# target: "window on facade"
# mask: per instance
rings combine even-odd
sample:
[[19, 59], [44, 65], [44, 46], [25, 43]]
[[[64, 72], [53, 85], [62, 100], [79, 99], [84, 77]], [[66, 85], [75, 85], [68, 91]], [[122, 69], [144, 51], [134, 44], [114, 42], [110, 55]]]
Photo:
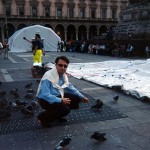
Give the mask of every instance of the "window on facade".
[[57, 8], [57, 17], [62, 17], [62, 8]]
[[73, 18], [74, 16], [73, 10], [74, 12], [73, 8], [69, 7], [71, 8], [68, 8], [68, 14], [69, 18]]
[[112, 9], [112, 19], [116, 19], [116, 9]]
[[95, 18], [96, 10], [95, 8], [91, 8], [91, 18]]
[[45, 6], [45, 17], [50, 17], [50, 11], [49, 6]]
[[106, 11], [107, 12], [106, 8], [102, 8], [102, 16], [100, 16], [104, 19], [105, 19], [107, 15]]
[[32, 6], [32, 16], [35, 17], [37, 16], [37, 7], [36, 6]]
[[80, 8], [80, 18], [85, 18], [85, 8]]
[[24, 7], [23, 6], [19, 6], [19, 14], [20, 16], [24, 16]]
[[5, 10], [6, 16], [10, 16], [11, 14], [11, 7], [10, 6], [6, 6]]

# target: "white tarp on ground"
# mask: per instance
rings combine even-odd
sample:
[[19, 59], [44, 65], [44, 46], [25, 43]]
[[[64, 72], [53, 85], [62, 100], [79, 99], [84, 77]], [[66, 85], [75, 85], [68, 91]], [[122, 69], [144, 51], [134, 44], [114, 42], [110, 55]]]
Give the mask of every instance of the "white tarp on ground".
[[68, 70], [67, 72], [73, 76], [79, 79], [82, 79], [93, 82], [106, 87], [120, 86], [122, 90], [123, 91], [128, 94], [130, 94], [137, 97], [138, 98], [146, 97], [150, 98], [150, 82], [149, 84], [150, 78], [150, 59], [146, 59], [148, 60], [143, 60], [123, 61], [109, 61], [89, 63], [73, 63], [69, 65]]
[[17, 31], [9, 38], [8, 42], [10, 51], [15, 52], [23, 52], [32, 51], [32, 44], [23, 39], [23, 37], [27, 37], [25, 38], [31, 41], [34, 38], [36, 33], [40, 34], [41, 37], [44, 41], [44, 50], [47, 51], [57, 51], [57, 47], [58, 41], [61, 41], [60, 37], [51, 29], [43, 26], [38, 25], [34, 25], [32, 26], [26, 27], [22, 29]]

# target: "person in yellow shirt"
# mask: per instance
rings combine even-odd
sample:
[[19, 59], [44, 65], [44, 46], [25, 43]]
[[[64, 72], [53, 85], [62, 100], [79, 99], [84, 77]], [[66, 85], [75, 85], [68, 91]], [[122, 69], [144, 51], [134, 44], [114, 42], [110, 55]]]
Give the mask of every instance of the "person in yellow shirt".
[[35, 34], [35, 40], [34, 45], [33, 56], [34, 54], [33, 59], [33, 66], [41, 66], [42, 65], [42, 61], [43, 49], [43, 43], [41, 42], [41, 38], [39, 34]]

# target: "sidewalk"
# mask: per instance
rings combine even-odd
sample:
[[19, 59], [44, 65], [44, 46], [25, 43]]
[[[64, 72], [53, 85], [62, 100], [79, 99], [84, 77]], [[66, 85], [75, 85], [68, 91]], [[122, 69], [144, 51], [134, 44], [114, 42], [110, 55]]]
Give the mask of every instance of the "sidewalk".
[[[46, 129], [42, 129], [38, 130], [22, 132], [4, 135], [0, 135], [0, 149], [5, 150], [54, 150], [56, 144], [67, 134], [72, 134], [72, 139], [71, 143], [67, 146], [69, 150], [114, 150], [150, 150], [150, 106], [148, 103], [144, 103], [135, 98], [129, 96], [117, 91], [112, 90], [108, 88], [105, 88], [96, 84], [81, 80], [71, 77], [69, 77], [70, 81], [74, 85], [82, 92], [91, 96], [96, 99], [101, 99], [105, 105], [110, 107], [115, 110], [123, 114], [128, 117], [106, 120], [102, 121], [86, 122], [79, 122], [77, 123], [60, 125]], [[95, 131], [105, 132], [107, 140], [102, 142], [99, 142], [95, 140], [90, 138]], [[8, 60], [3, 60], [0, 55], [0, 64], [8, 64], [12, 61]], [[113, 100], [113, 96], [119, 95], [119, 99], [116, 104]], [[0, 81], [3, 81], [0, 73]], [[25, 125], [23, 126], [28, 126], [28, 121]], [[69, 55], [71, 54], [63, 53], [65, 55]], [[2, 130], [2, 125], [0, 122], [0, 126]], [[83, 53], [83, 57], [85, 57]]]

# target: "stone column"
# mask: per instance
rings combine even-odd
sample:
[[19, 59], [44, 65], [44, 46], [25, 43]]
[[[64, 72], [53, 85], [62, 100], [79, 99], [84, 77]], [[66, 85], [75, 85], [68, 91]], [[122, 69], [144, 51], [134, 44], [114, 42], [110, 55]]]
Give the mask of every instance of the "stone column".
[[66, 28], [64, 29], [65, 39], [63, 40], [67, 41], [67, 29]]
[[74, 7], [75, 17], [79, 17], [79, 9], [77, 5], [79, 4], [77, 3], [75, 3], [75, 9]]
[[28, 0], [27, 2], [26, 0], [25, 5], [25, 15], [29, 16], [30, 14], [31, 16], [31, 7]]
[[97, 37], [99, 34], [99, 26], [97, 26]]
[[17, 3], [14, 1], [13, 1], [11, 6], [12, 14], [13, 15], [17, 15]]
[[107, 17], [105, 18], [109, 19], [112, 18], [111, 15], [112, 11], [111, 13], [110, 3], [107, 3]]
[[65, 2], [62, 8], [63, 17], [67, 17], [68, 12], [66, 3]]
[[41, 2], [38, 3], [38, 9], [37, 7], [38, 11], [38, 16], [43, 16], [43, 7]]
[[89, 40], [89, 27], [87, 30], [87, 40]]

